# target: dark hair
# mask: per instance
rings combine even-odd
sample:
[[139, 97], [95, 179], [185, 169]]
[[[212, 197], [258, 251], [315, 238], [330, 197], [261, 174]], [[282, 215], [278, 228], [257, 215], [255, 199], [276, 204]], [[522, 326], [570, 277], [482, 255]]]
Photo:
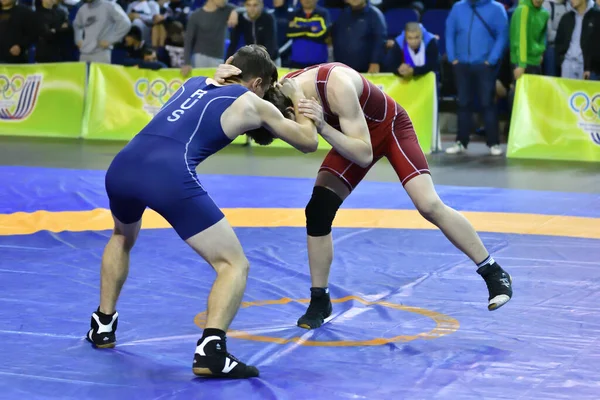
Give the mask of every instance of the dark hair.
[[[263, 99], [273, 104], [282, 113], [285, 118], [291, 119], [294, 117], [294, 113], [293, 109], [294, 105], [291, 99], [283, 94], [280, 89], [271, 86], [265, 93]], [[246, 132], [246, 135], [260, 145], [265, 146], [273, 142], [274, 138], [273, 134], [269, 130], [264, 127], [260, 127], [251, 131]]]
[[130, 30], [127, 34], [126, 36], [129, 36], [138, 41], [141, 41], [142, 39], [142, 33], [141, 29], [137, 26], [132, 26]]
[[244, 82], [248, 81], [255, 78], [262, 78], [264, 89], [268, 88], [278, 80], [278, 74], [277, 67], [271, 59], [269, 54], [265, 47], [260, 45], [253, 44], [244, 46], [237, 51], [233, 56], [231, 64], [243, 71], [235, 77]]

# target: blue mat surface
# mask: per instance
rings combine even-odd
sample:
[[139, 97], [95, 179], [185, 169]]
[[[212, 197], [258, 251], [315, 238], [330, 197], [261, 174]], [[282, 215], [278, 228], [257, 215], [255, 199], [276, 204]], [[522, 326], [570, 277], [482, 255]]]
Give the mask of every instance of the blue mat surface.
[[[19, 211], [30, 212], [42, 209], [50, 211], [88, 210], [100, 207], [107, 208], [108, 204], [104, 190], [104, 171], [88, 171], [61, 169], [46, 169], [22, 167], [0, 167], [0, 213], [9, 213]], [[458, 210], [580, 216], [600, 218], [600, 194], [551, 192], [486, 188], [441, 186], [435, 186], [441, 198], [449, 205]], [[258, 208], [304, 208], [311, 195], [315, 179], [242, 176], [203, 175], [199, 169], [201, 182], [219, 206], [225, 208], [243, 207]], [[360, 184], [344, 204], [343, 208], [406, 209], [415, 209], [400, 183], [382, 183], [365, 181]]]
[[[435, 321], [421, 313], [351, 300], [334, 304], [334, 317], [319, 330], [309, 332], [294, 326], [307, 305], [298, 302], [242, 307], [231, 328], [273, 338], [346, 343], [341, 346], [307, 346], [293, 342], [285, 344], [230, 338], [227, 345], [235, 355], [260, 367], [261, 378], [245, 381], [202, 380], [192, 377], [191, 364], [196, 341], [202, 332], [193, 319], [206, 309], [206, 298], [215, 273], [169, 229], [143, 230], [132, 254], [130, 275], [119, 303], [118, 347], [113, 350], [93, 350], [83, 338], [98, 300], [100, 256], [110, 232], [39, 232], [29, 235], [0, 236], [0, 378], [0, 399], [323, 399], [599, 399], [600, 393], [600, 240], [511, 234], [483, 233], [481, 237], [494, 256], [514, 277], [515, 298], [505, 307], [492, 313], [486, 309], [487, 289], [472, 264], [436, 230], [338, 229], [334, 233], [336, 251], [331, 280], [332, 299], [354, 296], [442, 314], [459, 322], [459, 329], [437, 338], [408, 340], [376, 346], [353, 345], [349, 342], [415, 335], [435, 329]], [[235, 228], [252, 266], [244, 302], [284, 299], [307, 299], [310, 286], [304, 228]], [[41, 210], [84, 210], [106, 206], [102, 172], [13, 168], [0, 168], [0, 213]], [[597, 195], [441, 187], [441, 197], [461, 210], [497, 211], [600, 217]], [[309, 195], [313, 180], [275, 178], [204, 176], [203, 181], [221, 207], [303, 207]], [[345, 206], [354, 208], [412, 208], [400, 185], [365, 182]]]

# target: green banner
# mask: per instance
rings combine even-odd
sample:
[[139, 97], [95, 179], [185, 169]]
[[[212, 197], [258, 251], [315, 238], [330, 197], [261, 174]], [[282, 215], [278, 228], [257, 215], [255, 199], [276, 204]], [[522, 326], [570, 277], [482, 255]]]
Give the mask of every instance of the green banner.
[[0, 65], [0, 135], [23, 136], [68, 137], [76, 138], [80, 136], [82, 124], [86, 79], [86, 63], [53, 63], [51, 64], [38, 64]]
[[600, 162], [600, 82], [577, 80], [526, 75], [518, 80], [508, 143], [507, 157], [512, 158], [589, 161]]
[[[131, 140], [153, 117], [168, 100], [181, 86], [185, 80], [178, 69], [164, 69], [156, 71], [124, 66], [90, 63], [89, 89], [87, 98], [83, 131], [83, 137], [89, 139], [116, 140]], [[195, 70], [193, 75], [198, 76], [208, 74], [213, 77], [215, 69], [208, 70]], [[247, 139], [243, 136], [237, 138], [233, 143], [245, 143]]]
[[[415, 79], [408, 80], [404, 80], [390, 73], [388, 74], [383, 73], [381, 74], [363, 74], [366, 78], [389, 95], [405, 109], [412, 120], [420, 145], [424, 152], [429, 153], [436, 144], [438, 127], [437, 122], [437, 101], [436, 78], [435, 74], [431, 73]], [[291, 146], [280, 140], [275, 140], [270, 146], [287, 148]], [[326, 149], [332, 148], [322, 137], [319, 137], [319, 148]], [[280, 77], [289, 71], [281, 70]]]
[[[113, 65], [97, 64], [92, 63], [90, 67], [89, 90], [86, 105], [85, 122], [83, 132], [84, 138], [111, 140], [129, 140], [142, 129], [183, 83], [184, 79], [176, 69], [166, 69], [155, 71]], [[437, 131], [437, 103], [434, 74], [407, 81], [402, 80], [392, 74], [365, 75], [371, 81], [405, 107], [413, 122], [422, 148], [426, 151], [430, 151], [434, 135]], [[197, 69], [192, 72], [194, 76], [213, 76], [215, 69]], [[271, 146], [276, 147], [292, 147], [277, 139]], [[332, 148], [320, 137], [320, 148]], [[246, 136], [241, 136], [233, 143], [246, 143]], [[290, 70], [280, 69], [278, 74], [282, 77]]]

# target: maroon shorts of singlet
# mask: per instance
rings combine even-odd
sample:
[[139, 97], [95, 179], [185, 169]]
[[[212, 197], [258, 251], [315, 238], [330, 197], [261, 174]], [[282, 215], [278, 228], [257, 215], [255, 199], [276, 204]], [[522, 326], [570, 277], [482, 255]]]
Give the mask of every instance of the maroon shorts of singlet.
[[[369, 129], [373, 153], [373, 162], [365, 168], [361, 167], [346, 159], [334, 149], [329, 152], [323, 162], [319, 171], [326, 171], [340, 178], [351, 191], [355, 188], [373, 166], [383, 157], [387, 158], [394, 169], [403, 186], [413, 178], [422, 174], [430, 174], [428, 163], [420, 146], [411, 120], [405, 110], [379, 88], [368, 81], [363, 76], [364, 89], [360, 99]], [[291, 73], [286, 76], [291, 78], [309, 69], [319, 68], [316, 85], [321, 99], [327, 123], [339, 130], [339, 120], [331, 113], [326, 97], [326, 86], [330, 71], [336, 66], [347, 67], [338, 63], [330, 63]]]

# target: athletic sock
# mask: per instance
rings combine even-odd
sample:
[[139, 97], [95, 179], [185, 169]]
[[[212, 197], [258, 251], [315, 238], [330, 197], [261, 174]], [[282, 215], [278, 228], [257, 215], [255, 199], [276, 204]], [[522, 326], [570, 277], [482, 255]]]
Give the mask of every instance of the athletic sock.
[[488, 255], [483, 261], [477, 264], [477, 268], [479, 269], [486, 266], [491, 266], [495, 264], [495, 260], [493, 259], [491, 255]]

